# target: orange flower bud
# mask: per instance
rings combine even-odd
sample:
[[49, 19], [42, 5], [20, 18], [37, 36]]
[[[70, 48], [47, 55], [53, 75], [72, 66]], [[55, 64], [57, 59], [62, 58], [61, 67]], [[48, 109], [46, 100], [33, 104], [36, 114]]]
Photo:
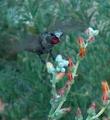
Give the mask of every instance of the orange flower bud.
[[81, 47], [84, 43], [84, 39], [82, 37], [78, 37], [78, 43]]
[[109, 89], [109, 87], [107, 81], [102, 81], [102, 89], [103, 93], [108, 93]]
[[73, 80], [73, 77], [72, 72], [69, 71], [67, 74], [68, 80], [71, 81]]
[[81, 47], [79, 51], [79, 55], [82, 59], [86, 54], [86, 48], [82, 47]]
[[103, 101], [107, 101], [109, 97], [109, 87], [107, 81], [102, 81], [102, 95], [103, 93], [102, 99]]
[[56, 80], [59, 80], [63, 78], [65, 74], [65, 72], [60, 72], [56, 74]]
[[68, 67], [73, 67], [73, 62], [71, 58], [69, 58], [68, 61], [69, 62]]
[[0, 113], [4, 111], [5, 106], [4, 102], [0, 99]]

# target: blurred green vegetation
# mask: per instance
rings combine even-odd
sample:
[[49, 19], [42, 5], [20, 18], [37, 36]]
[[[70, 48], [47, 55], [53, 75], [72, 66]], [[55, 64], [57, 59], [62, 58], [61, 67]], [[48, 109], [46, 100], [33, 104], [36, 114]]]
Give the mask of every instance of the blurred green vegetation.
[[46, 71], [44, 66], [37, 55], [34, 53], [30, 53], [26, 51], [23, 51], [10, 59], [5, 59], [7, 49], [10, 42], [16, 40], [22, 40], [23, 37], [28, 34], [38, 34], [47, 30], [50, 31], [56, 30], [60, 30], [64, 31], [64, 38], [62, 38], [62, 42], [58, 45], [54, 47], [54, 52], [57, 54], [61, 54], [67, 57], [69, 56], [74, 58], [75, 63], [75, 58], [78, 51], [77, 41], [77, 36], [82, 35], [85, 29], [90, 26], [96, 29], [99, 29], [100, 33], [95, 42], [91, 44], [87, 51], [87, 55], [80, 65], [78, 72], [78, 77], [76, 77], [75, 82], [65, 104], [72, 106], [72, 111], [68, 114], [61, 120], [74, 120], [76, 108], [80, 107], [85, 118], [87, 108], [90, 106], [91, 102], [95, 101], [99, 110], [101, 106], [101, 81], [106, 80], [110, 83], [110, 37], [110, 1], [108, 0], [71, 0], [0, 0], [0, 97], [6, 104], [5, 111], [1, 115], [1, 119], [10, 120], [47, 120], [48, 113], [50, 108], [49, 100], [51, 96], [51, 85], [49, 81], [50, 77]]

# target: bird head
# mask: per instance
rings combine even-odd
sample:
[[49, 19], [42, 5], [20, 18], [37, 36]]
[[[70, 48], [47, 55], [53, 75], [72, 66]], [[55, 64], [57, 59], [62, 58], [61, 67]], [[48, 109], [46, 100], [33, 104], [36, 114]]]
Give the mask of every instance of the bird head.
[[58, 44], [60, 41], [60, 39], [63, 34], [63, 32], [61, 31], [56, 31], [52, 33], [49, 34], [51, 35], [51, 39], [50, 40], [52, 41], [50, 41], [52, 45]]

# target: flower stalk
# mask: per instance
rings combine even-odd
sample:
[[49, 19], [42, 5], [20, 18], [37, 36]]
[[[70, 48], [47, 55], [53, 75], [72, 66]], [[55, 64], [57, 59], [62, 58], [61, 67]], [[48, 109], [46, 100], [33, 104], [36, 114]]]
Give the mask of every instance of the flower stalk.
[[[93, 41], [94, 35], [95, 37], [98, 33], [98, 30], [93, 30], [92, 28], [88, 28], [85, 33], [87, 34], [88, 38], [89, 39], [85, 40], [81, 37], [80, 36], [78, 40], [79, 48], [79, 52], [77, 56], [77, 59], [76, 64], [73, 64], [73, 62], [71, 58], [67, 59], [69, 60], [62, 59], [64, 58], [60, 55], [57, 55], [56, 59], [55, 60], [55, 68], [54, 65], [52, 63], [48, 62], [47, 65], [47, 70], [51, 75], [52, 73], [52, 79], [50, 81], [52, 84], [52, 97], [50, 101], [51, 107], [51, 109], [48, 116], [48, 120], [58, 120], [64, 116], [67, 112], [70, 112], [70, 107], [64, 108], [62, 108], [63, 105], [66, 100], [69, 93], [71, 89], [71, 88], [75, 81], [74, 80], [77, 75], [77, 71], [80, 63], [83, 57], [84, 58], [86, 54], [87, 45], [88, 47], [89, 43]], [[56, 86], [59, 81], [62, 80], [65, 75], [67, 75], [67, 79], [68, 79], [65, 84], [64, 87], [59, 90], [59, 93], [57, 90]], [[100, 116], [105, 109], [102, 109], [98, 114], [97, 116], [95, 113], [95, 116], [91, 116], [91, 118], [89, 117], [90, 119], [87, 118], [86, 120], [90, 120], [94, 119], [98, 116]], [[83, 117], [80, 118], [83, 120]], [[78, 118], [77, 120], [79, 120]]]

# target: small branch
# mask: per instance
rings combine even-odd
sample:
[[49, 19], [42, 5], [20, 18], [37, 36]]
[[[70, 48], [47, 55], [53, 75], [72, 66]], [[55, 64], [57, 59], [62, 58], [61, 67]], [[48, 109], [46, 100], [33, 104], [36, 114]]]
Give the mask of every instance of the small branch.
[[94, 116], [89, 120], [93, 120], [97, 118], [103, 114], [107, 107], [103, 107], [97, 115]]
[[[69, 86], [65, 95], [60, 103], [58, 107], [53, 114], [54, 114], [61, 109], [61, 108], [64, 103], [69, 92], [73, 83], [74, 83], [74, 81], [73, 79], [71, 86]], [[78, 60], [75, 67], [73, 74], [75, 76], [77, 72], [78, 67], [80, 62], [80, 60]]]

